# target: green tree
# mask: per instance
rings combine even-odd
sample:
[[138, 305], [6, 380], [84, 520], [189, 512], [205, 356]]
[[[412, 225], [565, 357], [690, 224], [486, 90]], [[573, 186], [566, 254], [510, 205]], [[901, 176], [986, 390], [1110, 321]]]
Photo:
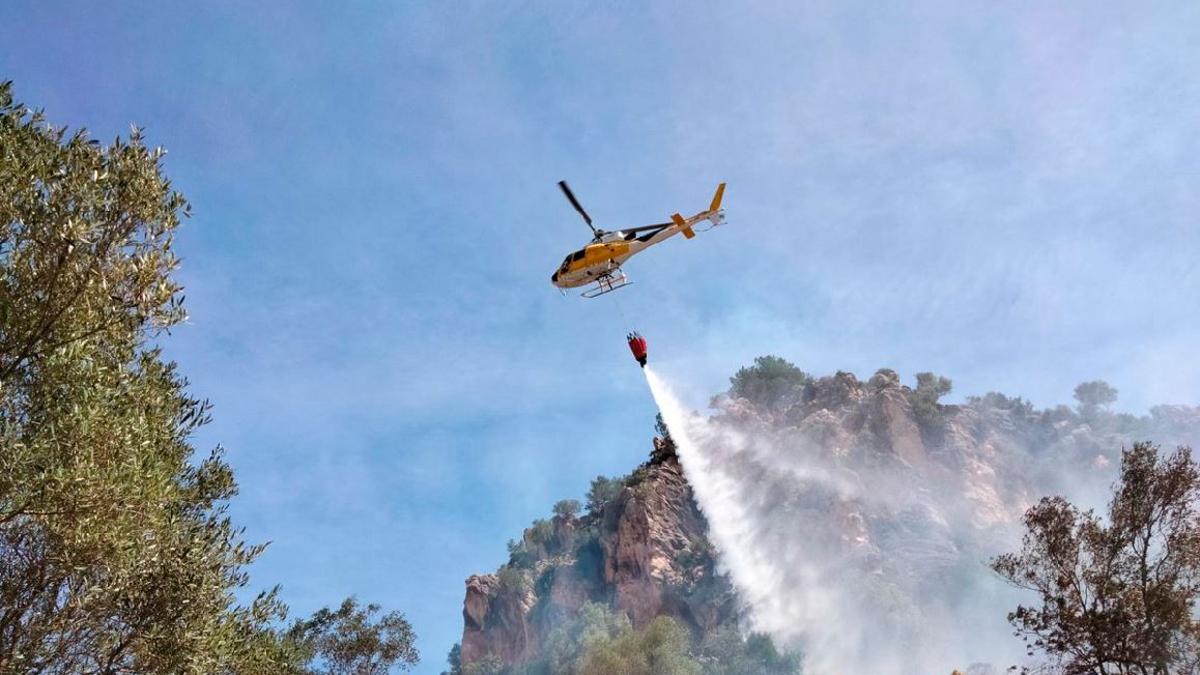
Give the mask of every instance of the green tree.
[[576, 518], [580, 510], [580, 501], [572, 499], [564, 499], [554, 504], [553, 509], [554, 515], [560, 518], [569, 519], [567, 520]]
[[655, 431], [658, 437], [668, 444], [674, 447], [674, 441], [662, 415], [661, 412], [656, 414]]
[[706, 636], [701, 646], [699, 659], [702, 664], [705, 675], [798, 675], [801, 671], [801, 661], [798, 655], [779, 652], [770, 637], [761, 633], [752, 633], [744, 639], [735, 626], [729, 625]]
[[968, 403], [973, 406], [984, 410], [991, 409], [1011, 412], [1016, 417], [1022, 419], [1030, 419], [1034, 414], [1034, 407], [1032, 403], [1020, 397], [1010, 397], [998, 392], [989, 392], [982, 396], [968, 396]]
[[800, 394], [811, 379], [809, 375], [791, 363], [779, 357], [768, 355], [755, 358], [753, 366], [741, 368], [730, 380], [731, 386], [729, 392], [731, 396], [745, 399], [754, 404], [770, 409], [780, 408], [793, 402]]
[[470, 663], [463, 666], [462, 671], [463, 675], [510, 675], [511, 669], [503, 664], [499, 658], [493, 655], [490, 655], [480, 660]]
[[623, 614], [615, 613], [605, 604], [590, 602], [584, 604], [574, 618], [554, 628], [547, 637], [540, 660], [527, 669], [529, 673], [573, 673], [577, 671], [583, 656], [593, 645], [611, 640], [630, 630], [629, 619]]
[[586, 497], [586, 509], [589, 514], [597, 513], [606, 504], [617, 499], [625, 487], [625, 478], [610, 478], [603, 476], [598, 476], [592, 481]]
[[1195, 672], [1200, 665], [1200, 621], [1196, 620], [1195, 605], [1200, 589], [1200, 517], [1195, 509], [1200, 497], [1200, 474], [1187, 447], [1163, 458], [1151, 444], [1140, 443], [1123, 453], [1120, 477], [1104, 523], [1090, 511], [1081, 511], [1060, 497], [1045, 498], [1025, 514], [1026, 533], [1021, 551], [996, 558], [991, 565], [1005, 580], [1039, 595], [1040, 605], [1017, 607], [1008, 617], [1031, 650], [1043, 652], [1060, 662], [1066, 675], [1129, 673], [1161, 675]]
[[908, 398], [914, 414], [918, 421], [925, 422], [935, 420], [940, 411], [938, 400], [952, 390], [952, 383], [950, 379], [927, 372], [917, 373], [917, 387], [911, 391]]
[[677, 456], [677, 448], [674, 440], [660, 412], [656, 417], [655, 431], [657, 436], [653, 442], [653, 449], [650, 455], [650, 464], [660, 464], [668, 460]]
[[407, 670], [420, 660], [414, 646], [415, 636], [411, 626], [400, 612], [391, 612], [375, 618], [381, 608], [373, 603], [361, 608], [355, 598], [346, 598], [337, 610], [321, 609], [305, 620], [297, 621], [287, 632], [286, 639], [298, 645], [307, 662], [323, 664], [319, 669], [309, 669], [313, 673], [327, 673], [331, 675], [384, 675], [396, 669]]
[[13, 100], [11, 83], [0, 83], [0, 672], [75, 673], [298, 673], [309, 667], [303, 644], [284, 638], [276, 628], [287, 612], [273, 590], [239, 606], [233, 592], [247, 583], [245, 568], [264, 548], [246, 543], [225, 512], [238, 487], [220, 449], [197, 458], [189, 438], [209, 419], [207, 403], [188, 394], [186, 381], [155, 345], [166, 330], [184, 320], [181, 289], [171, 276], [179, 263], [172, 249], [173, 236], [189, 206], [161, 172], [162, 150], [146, 147], [139, 130], [104, 147], [80, 131], [69, 134]]
[[523, 540], [530, 551], [534, 553], [537, 559], [544, 557], [549, 551], [553, 543], [555, 530], [551, 520], [538, 518], [524, 531]]
[[156, 335], [184, 318], [179, 285], [170, 276], [177, 265], [171, 239], [188, 205], [161, 173], [162, 151], [146, 147], [139, 131], [104, 148], [80, 131], [70, 134], [13, 101], [10, 82], [0, 86], [0, 454], [0, 671], [45, 672], [218, 672], [241, 669], [238, 664], [288, 661], [266, 626], [284, 610], [271, 593], [244, 607], [234, 606], [229, 591], [247, 582], [242, 570], [263, 548], [244, 544], [224, 512], [224, 502], [237, 491], [231, 472], [218, 450], [195, 463], [188, 437], [208, 419], [208, 404], [185, 394], [186, 382], [150, 343]]
[[1094, 418], [1101, 412], [1105, 410], [1118, 399], [1118, 391], [1107, 383], [1099, 380], [1080, 383], [1074, 390], [1074, 397], [1078, 402], [1079, 413], [1085, 418]]
[[504, 592], [517, 595], [523, 595], [529, 588], [531, 581], [531, 575], [529, 571], [512, 565], [505, 565], [500, 568], [497, 573], [497, 577], [500, 589]]
[[689, 654], [690, 641], [687, 634], [672, 618], [661, 616], [652, 621], [642, 632], [624, 631], [614, 638], [596, 642], [588, 648], [577, 671], [579, 675], [610, 675], [616, 673], [624, 675], [698, 675], [702, 672], [699, 665]]

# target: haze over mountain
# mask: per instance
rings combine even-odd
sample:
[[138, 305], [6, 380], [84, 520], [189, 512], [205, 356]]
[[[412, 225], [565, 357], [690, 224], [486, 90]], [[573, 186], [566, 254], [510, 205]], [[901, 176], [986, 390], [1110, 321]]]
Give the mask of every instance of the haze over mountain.
[[990, 558], [1019, 546], [1021, 515], [1040, 496], [1059, 493], [1083, 505], [1103, 505], [1123, 448], [1149, 438], [1166, 446], [1195, 443], [1200, 436], [1200, 407], [1158, 405], [1143, 417], [1110, 412], [1117, 393], [1101, 381], [1081, 384], [1075, 406], [1038, 409], [1022, 399], [993, 392], [954, 406], [937, 403], [951, 388], [948, 380], [923, 372], [916, 387], [904, 386], [892, 370], [880, 370], [865, 382], [846, 372], [814, 379], [778, 358], [769, 357], [738, 373], [728, 394], [717, 398], [706, 416], [689, 412], [652, 368], [646, 373], [671, 436], [655, 440], [653, 460], [629, 476], [607, 502], [593, 497], [583, 518], [564, 512], [527, 530], [498, 574], [468, 579], [462, 657], [479, 672], [544, 672], [547, 659], [562, 658], [554, 633], [592, 603], [600, 602], [641, 630], [659, 616], [670, 616], [687, 627], [698, 650], [726, 630], [765, 632], [782, 649], [801, 652], [807, 674], [866, 672], [884, 675], [990, 671], [1025, 662], [1023, 645], [1013, 636], [1005, 615], [1025, 598], [988, 569]]

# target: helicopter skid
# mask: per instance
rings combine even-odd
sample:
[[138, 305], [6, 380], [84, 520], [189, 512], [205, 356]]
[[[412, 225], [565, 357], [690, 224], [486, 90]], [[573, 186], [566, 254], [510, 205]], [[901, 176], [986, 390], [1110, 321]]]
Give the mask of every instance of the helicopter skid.
[[603, 275], [597, 279], [594, 285], [581, 293], [582, 297], [590, 299], [609, 293], [634, 283], [627, 278], [623, 272], [618, 271], [615, 273], [611, 273]]

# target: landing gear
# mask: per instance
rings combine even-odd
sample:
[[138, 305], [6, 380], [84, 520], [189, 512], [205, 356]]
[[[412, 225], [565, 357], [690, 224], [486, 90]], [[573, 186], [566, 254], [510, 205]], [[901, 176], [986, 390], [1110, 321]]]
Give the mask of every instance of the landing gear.
[[601, 274], [596, 280], [595, 285], [580, 294], [585, 298], [595, 298], [632, 284], [621, 269], [617, 269], [613, 271]]

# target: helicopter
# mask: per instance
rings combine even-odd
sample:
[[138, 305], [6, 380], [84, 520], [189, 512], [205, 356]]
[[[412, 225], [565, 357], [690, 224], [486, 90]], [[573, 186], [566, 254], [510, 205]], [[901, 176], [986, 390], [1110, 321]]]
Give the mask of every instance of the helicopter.
[[591, 230], [594, 236], [591, 242], [582, 248], [567, 255], [551, 277], [552, 284], [562, 290], [591, 285], [580, 294], [586, 298], [595, 298], [616, 290], [632, 283], [621, 269], [621, 265], [632, 256], [679, 233], [689, 239], [695, 236], [694, 226], [704, 221], [711, 223], [707, 230], [725, 223], [725, 215], [721, 203], [726, 183], [719, 183], [708, 209], [688, 218], [678, 213], [672, 214], [670, 222], [635, 227], [617, 231], [606, 231], [596, 228], [566, 182], [558, 181], [560, 189]]

